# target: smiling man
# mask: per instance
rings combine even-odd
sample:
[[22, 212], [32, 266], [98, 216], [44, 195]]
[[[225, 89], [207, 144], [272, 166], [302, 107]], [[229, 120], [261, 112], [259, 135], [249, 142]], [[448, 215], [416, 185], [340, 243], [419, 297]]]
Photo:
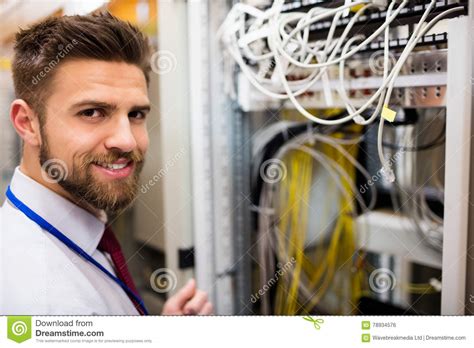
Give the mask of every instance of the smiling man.
[[[150, 66], [150, 50], [146, 37], [135, 27], [108, 14], [51, 18], [17, 33], [12, 69], [16, 98], [11, 105], [11, 121], [23, 143], [21, 164], [16, 169], [0, 213], [0, 314], [20, 314], [45, 315], [68, 314], [130, 315], [147, 313], [130, 275], [119, 245], [109, 225], [113, 218], [130, 206], [137, 194], [139, 177], [149, 142], [145, 119], [150, 109], [147, 89]], [[212, 308], [205, 292], [196, 289], [196, 283], [192, 280], [165, 303], [163, 314], [212, 314]]]

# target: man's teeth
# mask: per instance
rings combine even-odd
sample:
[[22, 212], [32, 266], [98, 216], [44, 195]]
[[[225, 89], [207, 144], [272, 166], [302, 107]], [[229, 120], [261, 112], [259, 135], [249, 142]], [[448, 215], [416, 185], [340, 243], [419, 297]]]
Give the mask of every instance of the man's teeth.
[[99, 163], [98, 165], [107, 169], [114, 170], [119, 170], [124, 168], [130, 163], [128, 162], [126, 163], [119, 164], [115, 164]]

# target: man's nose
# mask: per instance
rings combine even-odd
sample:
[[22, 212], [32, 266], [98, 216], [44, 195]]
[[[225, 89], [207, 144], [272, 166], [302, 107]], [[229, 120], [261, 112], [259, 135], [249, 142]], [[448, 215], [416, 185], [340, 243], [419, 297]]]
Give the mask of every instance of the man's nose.
[[110, 126], [110, 135], [107, 139], [105, 144], [106, 148], [111, 149], [117, 149], [123, 152], [130, 152], [134, 150], [137, 146], [136, 140], [132, 132], [131, 125], [129, 120], [128, 116], [117, 116]]

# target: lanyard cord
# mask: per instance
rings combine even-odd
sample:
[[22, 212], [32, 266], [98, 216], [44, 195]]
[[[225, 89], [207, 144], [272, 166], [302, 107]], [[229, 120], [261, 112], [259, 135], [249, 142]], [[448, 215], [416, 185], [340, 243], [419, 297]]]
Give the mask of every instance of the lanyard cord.
[[30, 219], [39, 225], [40, 227], [48, 232], [59, 240], [70, 249], [98, 268], [110, 278], [114, 281], [136, 301], [145, 315], [148, 314], [143, 302], [137, 294], [136, 294], [125, 284], [117, 277], [112, 274], [97, 261], [70, 239], [58, 230], [48, 222], [32, 210], [16, 197], [8, 186], [6, 193], [6, 195], [10, 202], [22, 212]]

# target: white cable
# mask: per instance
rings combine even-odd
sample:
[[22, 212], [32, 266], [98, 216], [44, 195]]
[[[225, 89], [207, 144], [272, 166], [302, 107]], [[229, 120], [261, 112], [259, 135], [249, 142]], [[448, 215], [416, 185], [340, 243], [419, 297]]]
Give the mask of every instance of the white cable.
[[[355, 110], [350, 101], [346, 93], [345, 84], [345, 60], [342, 60], [339, 64], [339, 88], [338, 93], [345, 105], [348, 114], [351, 114], [355, 112]], [[360, 40], [364, 37], [361, 35], [357, 35], [348, 40], [342, 51], [342, 55], [344, 55], [352, 44], [356, 41]]]
[[[338, 120], [327, 120], [319, 118], [306, 111], [299, 103], [295, 97], [303, 93], [316, 81], [321, 77], [324, 72], [322, 69], [313, 71], [309, 77], [312, 81], [294, 93], [290, 85], [294, 86], [308, 81], [308, 78], [298, 81], [286, 81], [285, 72], [281, 61], [277, 55], [274, 56], [276, 68], [287, 95], [272, 92], [260, 84], [254, 76], [254, 73], [246, 65], [237, 48], [229, 46], [229, 51], [241, 68], [242, 71], [254, 86], [263, 93], [272, 98], [279, 99], [285, 99], [289, 98], [299, 112], [309, 119], [315, 122], [328, 125], [344, 123], [358, 116], [369, 107], [377, 98], [381, 96], [386, 87], [394, 80], [406, 59], [404, 55], [402, 55], [392, 71], [383, 82], [381, 88], [356, 112], [346, 116]], [[384, 25], [379, 28], [386, 28], [390, 24], [394, 17], [404, 4], [404, 1], [394, 13], [387, 17]], [[348, 54], [346, 54], [335, 60], [332, 55], [327, 62], [321, 63], [323, 66], [331, 64], [340, 60], [344, 60]], [[440, 15], [444, 16], [449, 13], [462, 9], [462, 7], [457, 7], [444, 12]], [[419, 35], [417, 37], [411, 36], [414, 44], [423, 36]], [[414, 45], [408, 45], [404, 52], [410, 53]], [[374, 116], [367, 121], [372, 121], [378, 115], [374, 112]], [[301, 26], [302, 29], [306, 28], [307, 20]], [[336, 10], [327, 11], [327, 12], [338, 13]], [[342, 44], [342, 38], [337, 42]], [[425, 29], [420, 32], [424, 35]], [[271, 17], [269, 22], [274, 21]], [[380, 102], [377, 108], [380, 109]], [[269, 39], [269, 45], [272, 40]], [[438, 16], [438, 20], [442, 17]], [[355, 2], [350, 5], [355, 5]], [[277, 13], [276, 9], [274, 12]]]
[[[384, 58], [383, 77], [384, 82], [387, 78], [387, 77], [390, 66], [389, 35], [390, 27], [388, 23], [385, 29], [384, 36]], [[366, 121], [360, 114], [354, 118], [354, 122], [361, 125], [367, 125], [372, 123], [379, 115], [384, 103], [385, 91], [383, 91], [380, 96], [379, 101], [376, 108], [370, 117]], [[386, 17], [386, 21], [387, 21], [392, 10], [396, 3], [392, 1], [387, 9]]]
[[[427, 25], [423, 27], [425, 21], [436, 2], [436, 0], [432, 0], [428, 7], [421, 18], [413, 34], [410, 38], [397, 63], [390, 74], [395, 73], [394, 77], [397, 76], [406, 60], [411, 52], [415, 47], [417, 43], [425, 34], [428, 31], [440, 20], [448, 14], [462, 9], [462, 7], [458, 7], [447, 10], [438, 15], [430, 21]], [[382, 142], [383, 136], [384, 118], [380, 116], [377, 141], [377, 148], [378, 154], [382, 167], [381, 171], [385, 179], [389, 182], [395, 182], [395, 176], [393, 171], [384, 156]], [[385, 99], [385, 105], [388, 105], [395, 81], [395, 77], [390, 82]]]
[[[247, 78], [251, 84], [261, 92], [271, 98], [278, 99], [288, 99], [288, 94], [280, 94], [269, 90], [261, 84], [259, 83], [258, 78], [247, 65], [244, 61], [237, 44], [226, 37], [227, 39], [222, 38], [225, 43], [226, 43], [228, 52], [239, 66], [242, 72]], [[299, 86], [305, 84], [298, 90], [293, 92], [294, 96], [298, 96], [304, 93], [321, 77], [325, 70], [314, 70], [308, 77], [302, 80], [288, 82], [289, 85], [295, 85]], [[332, 50], [333, 51], [329, 59], [332, 60], [342, 45], [350, 30], [357, 20], [367, 8], [373, 7], [375, 5], [368, 4], [358, 11], [349, 22], [340, 38], [335, 42], [337, 43]], [[260, 83], [266, 83], [273, 84], [273, 81], [269, 80], [264, 80]], [[269, 57], [269, 55], [265, 55], [265, 57]], [[225, 31], [221, 29], [220, 32]]]
[[403, 53], [388, 76], [386, 80], [383, 81], [382, 85], [372, 97], [359, 109], [354, 113], [348, 115], [337, 120], [327, 120], [319, 118], [309, 112], [296, 100], [295, 96], [291, 91], [288, 85], [281, 66], [277, 56], [274, 57], [276, 62], [276, 67], [280, 74], [280, 76], [286, 91], [295, 108], [305, 117], [317, 123], [328, 125], [340, 124], [348, 121], [359, 115], [369, 107], [397, 75], [408, 57], [410, 52], [414, 49], [419, 40], [423, 37], [428, 30], [442, 18], [449, 14], [463, 9], [463, 7], [456, 7], [443, 12], [430, 21], [419, 33], [416, 37], [412, 37], [411, 44], [405, 47]]
[[[287, 54], [284, 49], [288, 43], [289, 38], [295, 35], [297, 31], [301, 30], [303, 28], [296, 27], [281, 44], [277, 44], [275, 45], [279, 52], [287, 59], [293, 64], [303, 68], [319, 68], [339, 63], [341, 60], [345, 60], [349, 58], [366, 46], [378, 36], [398, 15], [408, 2], [408, 0], [403, 0], [403, 1], [386, 22], [381, 26], [365, 40], [360, 44], [344, 55], [334, 60], [322, 63], [310, 64], [305, 64], [297, 61]], [[319, 16], [309, 21], [310, 24], [315, 21], [320, 20], [322, 16]], [[336, 10], [347, 7], [346, 6], [342, 6], [337, 9], [333, 10], [336, 12]], [[359, 5], [359, 3], [352, 3], [351, 6], [354, 6], [355, 4]], [[276, 40], [278, 38], [273, 35], [272, 38]], [[305, 23], [303, 27], [309, 25], [308, 23]], [[270, 35], [275, 32], [271, 30]]]

